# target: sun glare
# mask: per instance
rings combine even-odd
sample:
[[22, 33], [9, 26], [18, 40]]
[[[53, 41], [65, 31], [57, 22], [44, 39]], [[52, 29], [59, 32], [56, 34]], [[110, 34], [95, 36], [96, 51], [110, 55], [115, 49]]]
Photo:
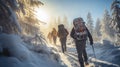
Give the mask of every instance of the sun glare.
[[39, 8], [35, 9], [36, 11], [36, 13], [35, 13], [38, 19], [43, 22], [48, 23], [50, 19], [48, 18], [50, 18], [48, 14], [45, 10]]

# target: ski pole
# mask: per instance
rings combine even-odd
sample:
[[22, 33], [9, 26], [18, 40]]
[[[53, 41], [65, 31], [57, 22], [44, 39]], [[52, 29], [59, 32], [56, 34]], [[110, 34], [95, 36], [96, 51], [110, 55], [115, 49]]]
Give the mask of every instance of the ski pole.
[[92, 47], [94, 55], [95, 61], [94, 59], [95, 63], [95, 67], [99, 67], [99, 66], [96, 62], [96, 56], [94, 46], [92, 44]]
[[92, 45], [93, 52], [94, 54], [94, 58], [96, 58], [95, 49], [94, 51], [94, 46]]

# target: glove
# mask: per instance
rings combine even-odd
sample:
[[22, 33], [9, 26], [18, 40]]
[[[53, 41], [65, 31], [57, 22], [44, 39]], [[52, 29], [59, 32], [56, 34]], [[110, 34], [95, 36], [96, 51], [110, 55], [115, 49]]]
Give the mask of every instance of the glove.
[[93, 45], [93, 41], [90, 41], [90, 45]]

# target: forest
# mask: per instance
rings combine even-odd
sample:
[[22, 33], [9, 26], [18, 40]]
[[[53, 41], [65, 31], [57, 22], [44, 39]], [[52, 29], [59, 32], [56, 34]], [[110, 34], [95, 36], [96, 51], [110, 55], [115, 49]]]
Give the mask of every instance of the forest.
[[[41, 12], [40, 11], [36, 9], [42, 8], [42, 6], [46, 6], [47, 4], [45, 1], [41, 0], [0, 0], [0, 66], [3, 67], [28, 67], [26, 66], [33, 67], [80, 67], [78, 57], [74, 40], [70, 35], [72, 28], [74, 28], [74, 24], [73, 24], [75, 16], [74, 18], [69, 20], [70, 16], [66, 14], [65, 14], [61, 16], [58, 15], [53, 17], [53, 16], [49, 18], [49, 21], [45, 21], [38, 18], [40, 17], [47, 20], [48, 20], [46, 13], [42, 12], [40, 16], [38, 12], [36, 11]], [[95, 20], [94, 19], [93, 13], [91, 11], [87, 11], [85, 18], [83, 18], [85, 22], [85, 25], [88, 29], [93, 39], [93, 47], [91, 47], [89, 40], [89, 38], [86, 42], [86, 49], [88, 56], [88, 62], [89, 60], [91, 66], [85, 66], [88, 67], [120, 67], [120, 16], [120, 0], [111, 0], [112, 2], [110, 3], [109, 10], [106, 8], [102, 10], [103, 14]], [[58, 33], [58, 27], [62, 23], [68, 32], [67, 40], [66, 43], [67, 49], [65, 53], [62, 52], [61, 45], [60, 37], [56, 36], [55, 42], [53, 36], [52, 38], [53, 34], [49, 39], [49, 33], [52, 33], [53, 27]], [[78, 0], [81, 1], [83, 0]]]

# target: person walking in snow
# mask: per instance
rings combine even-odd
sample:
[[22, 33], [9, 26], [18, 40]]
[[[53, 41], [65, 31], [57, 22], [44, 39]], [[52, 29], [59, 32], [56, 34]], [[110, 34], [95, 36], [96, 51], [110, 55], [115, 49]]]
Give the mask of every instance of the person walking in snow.
[[52, 36], [51, 32], [49, 32], [47, 37], [49, 41], [49, 43], [52, 43]]
[[57, 36], [57, 32], [55, 28], [54, 27], [51, 34], [53, 39], [54, 45], [56, 45]]
[[65, 29], [63, 24], [59, 24], [61, 25], [58, 25], [58, 33], [57, 34], [60, 40], [62, 51], [63, 53], [67, 51], [66, 46], [67, 35], [69, 34], [67, 30], [68, 29]]
[[72, 28], [70, 36], [74, 39], [75, 42], [78, 55], [78, 59], [81, 67], [85, 67], [84, 64], [84, 62], [87, 66], [88, 64], [89, 66], [88, 59], [85, 47], [86, 47], [86, 43], [87, 37], [89, 37], [90, 45], [93, 45], [93, 39], [89, 31], [85, 25], [85, 24], [84, 20], [80, 17], [79, 18], [75, 18], [73, 21], [73, 23], [74, 27]]

